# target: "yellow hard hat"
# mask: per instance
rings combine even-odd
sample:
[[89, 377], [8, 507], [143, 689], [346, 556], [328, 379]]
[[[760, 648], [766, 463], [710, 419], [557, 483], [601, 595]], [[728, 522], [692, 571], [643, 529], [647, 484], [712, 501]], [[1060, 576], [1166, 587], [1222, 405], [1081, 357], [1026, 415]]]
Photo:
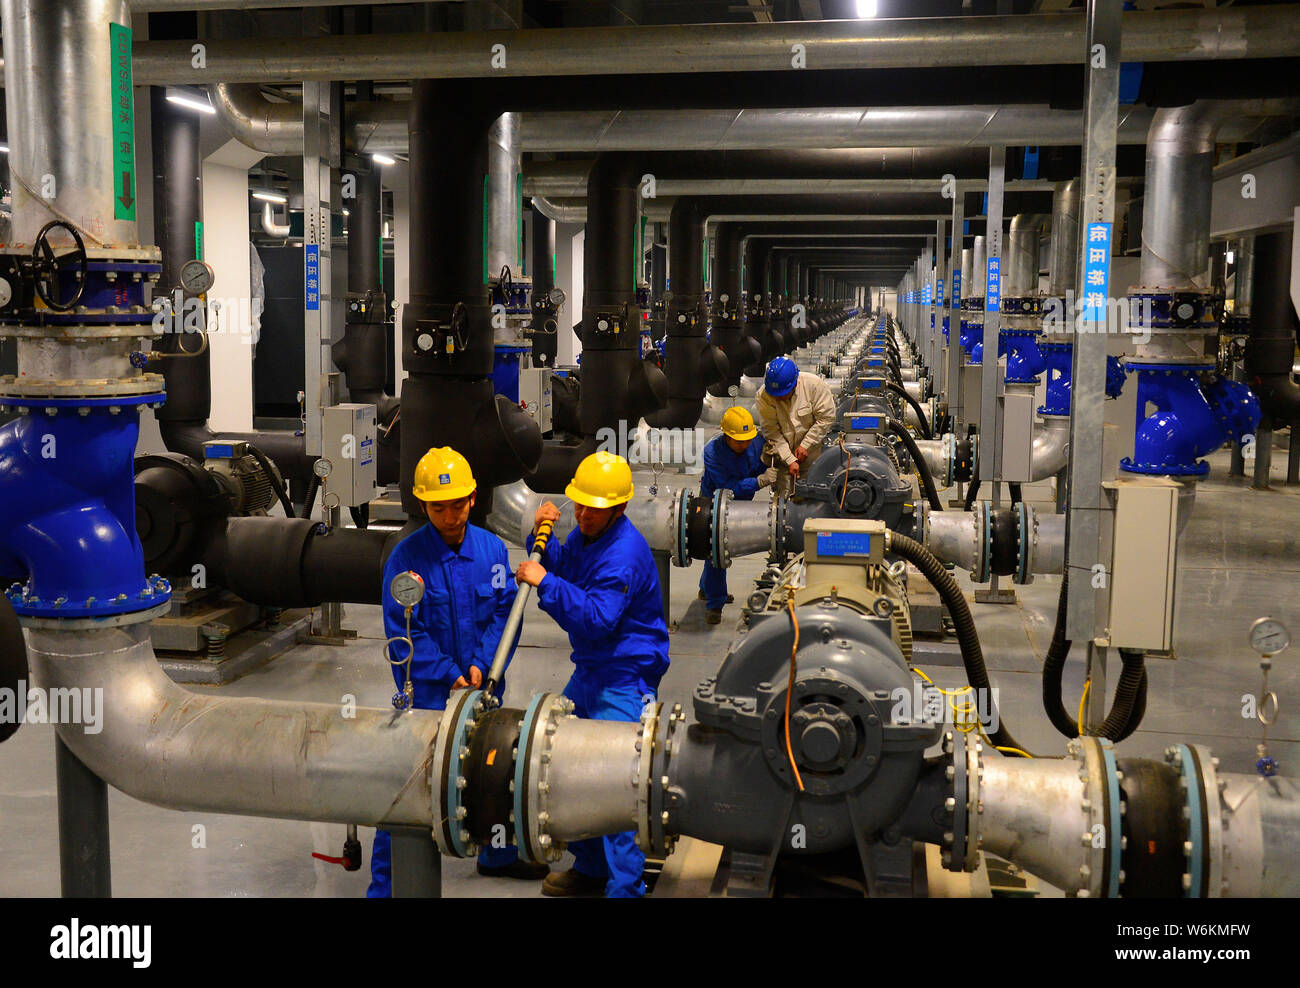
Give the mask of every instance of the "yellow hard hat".
[[758, 433], [751, 413], [743, 407], [735, 406], [728, 409], [723, 415], [721, 421], [721, 430], [727, 436], [736, 440], [747, 440], [754, 439]]
[[468, 496], [476, 490], [476, 483], [469, 464], [465, 457], [450, 446], [430, 449], [418, 462], [414, 473], [413, 496], [425, 501], [452, 500]]
[[599, 451], [586, 457], [579, 465], [572, 481], [565, 490], [565, 496], [576, 503], [595, 508], [606, 508], [631, 501], [634, 491], [630, 467], [623, 457], [604, 451]]

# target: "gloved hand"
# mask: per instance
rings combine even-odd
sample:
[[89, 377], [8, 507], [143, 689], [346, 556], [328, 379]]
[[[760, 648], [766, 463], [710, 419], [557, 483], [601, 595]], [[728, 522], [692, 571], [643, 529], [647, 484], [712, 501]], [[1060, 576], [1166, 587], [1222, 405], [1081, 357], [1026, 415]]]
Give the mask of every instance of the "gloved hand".
[[756, 478], [758, 490], [775, 484], [778, 475], [775, 466], [769, 468], [764, 472]]

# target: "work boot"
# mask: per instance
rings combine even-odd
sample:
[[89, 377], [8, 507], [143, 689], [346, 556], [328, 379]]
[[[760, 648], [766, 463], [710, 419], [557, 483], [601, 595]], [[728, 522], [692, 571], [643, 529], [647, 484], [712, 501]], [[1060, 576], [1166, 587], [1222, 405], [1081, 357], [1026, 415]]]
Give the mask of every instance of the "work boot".
[[717, 609], [715, 610], [708, 610], [706, 613], [706, 620], [708, 624], [713, 625], [720, 624], [722, 613], [721, 609]]
[[553, 897], [574, 897], [603, 895], [607, 883], [606, 879], [586, 875], [571, 867], [567, 872], [549, 874], [543, 883], [542, 894]]
[[[698, 593], [698, 599], [702, 601], [708, 600], [705, 592], [701, 589]], [[729, 604], [734, 603], [734, 596], [729, 594], [726, 599], [726, 603]]]
[[480, 861], [477, 865], [477, 871], [479, 875], [491, 877], [501, 877], [532, 881], [538, 881], [546, 878], [551, 874], [549, 866], [544, 863], [530, 863], [517, 858], [515, 861], [505, 866], [492, 868], [486, 866]]

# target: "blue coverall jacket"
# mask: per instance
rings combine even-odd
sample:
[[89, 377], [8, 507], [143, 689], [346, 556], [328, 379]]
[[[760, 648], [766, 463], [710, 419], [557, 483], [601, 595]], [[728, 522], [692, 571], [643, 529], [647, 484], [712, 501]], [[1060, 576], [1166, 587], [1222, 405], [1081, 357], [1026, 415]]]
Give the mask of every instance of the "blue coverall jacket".
[[[537, 588], [539, 606], [569, 634], [575, 670], [564, 691], [579, 717], [636, 722], [645, 703], [655, 698], [658, 685], [669, 664], [669, 643], [657, 570], [646, 540], [625, 516], [620, 516], [597, 538], [589, 541], [577, 528], [561, 543], [550, 540], [540, 561], [547, 572]], [[607, 880], [606, 895], [612, 897], [643, 896], [644, 854], [637, 848], [633, 831], [569, 843], [579, 873]]]
[[[703, 452], [704, 467], [700, 487], [702, 496], [712, 497], [719, 489], [732, 490], [735, 500], [752, 500], [758, 490], [757, 477], [766, 471], [767, 467], [762, 460], [763, 438], [760, 433], [741, 454], [734, 452], [723, 435], [717, 436], [706, 445]], [[726, 604], [727, 592], [726, 571], [705, 561], [699, 587], [705, 594], [707, 610], [720, 610]]]
[[[462, 675], [468, 682], [470, 666], [478, 666], [485, 680], [516, 593], [516, 584], [505, 545], [499, 537], [470, 523], [459, 549], [452, 550], [433, 526], [428, 523], [398, 543], [386, 562], [382, 586], [385, 635], [398, 637], [406, 633], [404, 609], [387, 590], [396, 574], [410, 569], [422, 576], [427, 590], [411, 617], [411, 638], [415, 647], [410, 670], [416, 709], [444, 710], [453, 684]], [[379, 830], [372, 851], [372, 881], [368, 897], [391, 897], [390, 837], [386, 831]], [[485, 848], [481, 855], [484, 866], [501, 867], [517, 859], [515, 848]], [[391, 668], [398, 690], [405, 684], [405, 669], [396, 665]], [[395, 641], [389, 650], [393, 660], [405, 656], [405, 643]]]

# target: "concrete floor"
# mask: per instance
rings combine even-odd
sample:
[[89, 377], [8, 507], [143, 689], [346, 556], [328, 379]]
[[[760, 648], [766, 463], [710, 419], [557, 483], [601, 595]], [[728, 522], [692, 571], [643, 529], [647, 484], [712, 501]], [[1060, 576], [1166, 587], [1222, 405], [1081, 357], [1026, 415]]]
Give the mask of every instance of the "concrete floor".
[[[1148, 710], [1142, 729], [1120, 746], [1123, 756], [1157, 756], [1175, 739], [1211, 745], [1226, 772], [1252, 772], [1260, 726], [1242, 718], [1242, 695], [1260, 689], [1259, 657], [1247, 646], [1246, 632], [1254, 618], [1269, 612], [1300, 635], [1299, 487], [1285, 488], [1285, 448], [1274, 452], [1274, 491], [1253, 492], [1248, 481], [1227, 478], [1228, 453], [1212, 456], [1212, 475], [1202, 483], [1179, 556], [1175, 659], [1150, 659]], [[212, 897], [267, 896], [363, 896], [367, 882], [371, 831], [362, 829], [366, 867], [354, 874], [311, 858], [312, 851], [338, 855], [344, 838], [344, 826], [170, 811], [152, 807], [114, 791], [110, 793], [113, 884], [115, 896]], [[59, 891], [53, 728], [27, 724], [0, 751], [0, 896], [55, 896]], [[1041, 711], [1039, 669], [1051, 635], [1060, 578], [1040, 578], [1031, 586], [1018, 588], [1016, 605], [972, 605], [992, 680], [999, 690], [1004, 722], [1018, 739], [1039, 754], [1060, 753], [1064, 743]], [[332, 702], [351, 692], [362, 705], [387, 706], [393, 688], [379, 647], [383, 637], [378, 607], [350, 606], [344, 622], [363, 636], [347, 647], [300, 646], [221, 690], [222, 694]], [[671, 572], [672, 666], [661, 684], [660, 699], [687, 699], [697, 681], [715, 671], [733, 635], [740, 608], [728, 608], [721, 625], [709, 627], [696, 594], [699, 565]], [[562, 689], [570, 670], [566, 638], [547, 616], [531, 609], [507, 684], [506, 705], [522, 706], [533, 692]], [[1286, 774], [1296, 773], [1300, 753], [1300, 644], [1278, 658], [1269, 683], [1282, 700], [1282, 713], [1271, 733], [1271, 747]], [[538, 884], [478, 877], [473, 862], [444, 859], [444, 892], [450, 896], [538, 896]], [[731, 572], [731, 591], [740, 599], [763, 565], [757, 557], [737, 561]], [[1067, 706], [1076, 701], [1084, 679], [1080, 649], [1065, 671]], [[925, 667], [941, 686], [965, 682], [960, 668]], [[1025, 496], [1049, 498], [1051, 490], [1037, 484]], [[660, 479], [671, 486], [687, 479], [670, 474]]]

